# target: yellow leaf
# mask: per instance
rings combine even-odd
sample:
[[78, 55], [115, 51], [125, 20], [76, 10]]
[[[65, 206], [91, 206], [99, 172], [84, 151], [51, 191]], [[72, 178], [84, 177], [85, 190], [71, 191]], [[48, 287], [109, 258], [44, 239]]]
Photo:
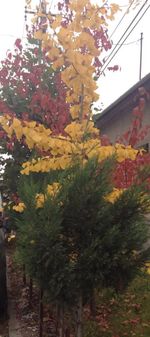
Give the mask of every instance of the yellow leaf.
[[58, 192], [60, 188], [60, 184], [55, 182], [56, 183], [51, 184], [53, 185], [48, 185], [47, 188], [47, 194], [51, 195], [52, 196], [53, 196]]
[[35, 240], [31, 240], [30, 243], [30, 244], [34, 245], [35, 244]]
[[55, 29], [59, 27], [60, 27], [62, 19], [62, 16], [61, 15], [57, 15], [57, 16], [54, 21], [51, 25], [52, 28]]
[[87, 5], [89, 1], [87, 0], [81, 0], [83, 1], [79, 0], [73, 0], [71, 3], [70, 8], [75, 11], [82, 11], [86, 5]]
[[36, 208], [42, 208], [44, 204], [45, 200], [45, 198], [44, 194], [40, 193], [36, 195]]
[[111, 202], [109, 203], [114, 203], [120, 196], [123, 192], [125, 190], [121, 189], [114, 188], [112, 192], [105, 197], [105, 200]]
[[48, 57], [50, 58], [50, 60], [56, 59], [55, 58], [59, 57], [60, 52], [58, 48], [54, 47], [52, 47], [48, 53]]
[[117, 161], [120, 162], [121, 162], [128, 158], [132, 160], [136, 160], [135, 159], [138, 153], [138, 150], [135, 149], [130, 146], [125, 146], [121, 144], [115, 144], [116, 153], [117, 157]]
[[38, 31], [34, 33], [34, 38], [38, 40], [42, 40], [43, 38], [43, 32], [42, 31]]
[[75, 105], [74, 105], [70, 107], [70, 113], [73, 120], [79, 118], [80, 108], [81, 108], [79, 104]]
[[113, 3], [109, 6], [111, 6], [111, 9], [114, 15], [118, 10], [119, 12], [120, 8], [118, 4], [114, 3]]
[[3, 124], [2, 126], [6, 133], [7, 133], [8, 137], [11, 137], [13, 132], [13, 130], [12, 126], [10, 126], [7, 124]]
[[61, 158], [57, 158], [56, 163], [58, 168], [65, 169], [70, 166], [71, 162], [71, 158], [70, 158], [67, 156], [62, 156]]
[[36, 124], [36, 122], [34, 121], [30, 121], [32, 122], [28, 122], [24, 123], [28, 126], [27, 127], [31, 128], [35, 128]]
[[10, 234], [7, 239], [8, 243], [9, 242], [17, 237], [16, 236], [15, 234]]
[[53, 65], [53, 69], [55, 69], [59, 68], [63, 66], [65, 62], [63, 57], [59, 57], [55, 62], [54, 60], [52, 67]]
[[22, 213], [26, 207], [24, 203], [21, 202], [17, 205], [13, 206], [13, 208], [12, 209], [20, 213]]
[[65, 129], [65, 132], [70, 136], [72, 140], [77, 141], [77, 140], [81, 140], [81, 139], [83, 135], [82, 129], [82, 125], [80, 123], [72, 122], [72, 123], [68, 125]]
[[105, 15], [107, 13], [107, 9], [104, 7], [100, 7], [99, 12], [103, 15]]
[[98, 50], [95, 46], [95, 41], [93, 37], [89, 34], [85, 32], [82, 32], [76, 39], [76, 48], [86, 47], [84, 46], [86, 46], [89, 51], [93, 56], [97, 56], [99, 55], [99, 51]]
[[17, 139], [20, 140], [23, 134], [23, 129], [20, 121], [16, 118], [13, 119], [12, 128], [14, 129]]

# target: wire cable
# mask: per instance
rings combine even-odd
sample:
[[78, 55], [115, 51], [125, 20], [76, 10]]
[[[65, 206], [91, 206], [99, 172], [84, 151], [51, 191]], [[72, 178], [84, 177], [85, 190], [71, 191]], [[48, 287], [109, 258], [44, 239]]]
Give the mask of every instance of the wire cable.
[[51, 10], [54, 0], [51, 0], [50, 6], [50, 10]]
[[141, 40], [139, 39], [132, 41], [127, 43], [119, 44], [112, 43], [113, 46], [119, 46], [123, 45], [126, 46], [137, 43], [137, 42]]
[[150, 5], [148, 5], [148, 6], [145, 10], [144, 12], [138, 20], [131, 30], [128, 34], [123, 41], [121, 45], [119, 45], [119, 47], [116, 51], [114, 55], [113, 55], [109, 61], [108, 63], [107, 61], [105, 65], [104, 63], [104, 67], [101, 71], [101, 75], [107, 67], [115, 56], [122, 46], [123, 44], [127, 39], [132, 32], [135, 28], [137, 25], [141, 20], [147, 11], [150, 7]]
[[[145, 6], [147, 4], [148, 0], [146, 0], [135, 16], [131, 22], [130, 22], [129, 26], [128, 26], [123, 34], [116, 44], [116, 45], [111, 52], [108, 57], [106, 62], [109, 60], [115, 51], [117, 47], [124, 37], [130, 28], [133, 24], [136, 19], [139, 15], [142, 10]], [[105, 67], [105, 64], [104, 65]]]
[[[17, 38], [18, 36], [19, 35], [5, 34], [0, 34], [0, 37], [13, 38]], [[141, 40], [139, 39], [132, 41], [128, 43], [122, 44], [126, 46], [137, 43], [137, 42]], [[26, 36], [25, 35], [20, 38], [22, 39], [26, 39]], [[113, 44], [113, 43], [111, 44], [115, 46], [117, 44]], [[118, 43], [117, 46], [119, 45]], [[122, 45], [121, 43], [120, 46]]]
[[[129, 5], [129, 3], [125, 5], [119, 5], [119, 7], [123, 8], [124, 7], [128, 7]], [[141, 2], [141, 1], [142, 0], [138, 1]], [[138, 5], [137, 3], [136, 7]], [[134, 1], [135, 1], [136, 0], [134, 0]]]
[[128, 12], [135, 0], [132, 0], [132, 1], [125, 12], [117, 25], [110, 36], [110, 39], [112, 37], [122, 22], [124, 18]]

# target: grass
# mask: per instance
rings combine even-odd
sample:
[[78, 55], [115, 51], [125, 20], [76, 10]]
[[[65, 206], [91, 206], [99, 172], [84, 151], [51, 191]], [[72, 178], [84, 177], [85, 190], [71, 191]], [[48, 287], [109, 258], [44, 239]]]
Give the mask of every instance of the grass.
[[105, 290], [97, 296], [97, 312], [96, 321], [86, 320], [84, 327], [84, 337], [146, 337], [150, 337], [150, 275], [144, 273], [137, 277], [123, 294], [117, 295], [110, 289]]

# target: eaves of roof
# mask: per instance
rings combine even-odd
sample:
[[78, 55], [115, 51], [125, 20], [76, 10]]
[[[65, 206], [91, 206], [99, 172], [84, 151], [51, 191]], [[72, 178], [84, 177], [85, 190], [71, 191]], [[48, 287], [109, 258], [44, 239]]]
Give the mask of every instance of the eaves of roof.
[[143, 78], [143, 79], [139, 81], [126, 92], [122, 95], [114, 102], [104, 110], [102, 110], [104, 111], [93, 116], [93, 119], [96, 125], [98, 126], [100, 122], [101, 126], [106, 123], [104, 122], [110, 121], [113, 116], [114, 119], [114, 116], [119, 114], [120, 115], [129, 109], [132, 110], [133, 107], [135, 106], [137, 97], [138, 95], [138, 90], [140, 87], [144, 87], [146, 90], [150, 90], [150, 73]]

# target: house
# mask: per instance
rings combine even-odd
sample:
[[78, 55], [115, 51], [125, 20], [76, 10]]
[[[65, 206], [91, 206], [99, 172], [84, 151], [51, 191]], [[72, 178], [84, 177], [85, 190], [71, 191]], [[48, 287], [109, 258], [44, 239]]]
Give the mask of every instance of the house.
[[[145, 76], [142, 80], [137, 83], [126, 92], [113, 103], [102, 112], [94, 116], [94, 120], [96, 127], [100, 129], [101, 135], [107, 135], [112, 143], [114, 143], [116, 139], [122, 136], [129, 128], [133, 119], [133, 115], [132, 112], [134, 108], [138, 105], [139, 98], [143, 95], [145, 99], [145, 104], [143, 120], [143, 126], [150, 124], [150, 99], [147, 99], [149, 95], [144, 94], [144, 90], [138, 88], [144, 88], [147, 93], [150, 93], [150, 73]], [[138, 146], [144, 146], [148, 151], [150, 148], [150, 130], [143, 140], [138, 143]], [[143, 94], [140, 93], [143, 92]]]

